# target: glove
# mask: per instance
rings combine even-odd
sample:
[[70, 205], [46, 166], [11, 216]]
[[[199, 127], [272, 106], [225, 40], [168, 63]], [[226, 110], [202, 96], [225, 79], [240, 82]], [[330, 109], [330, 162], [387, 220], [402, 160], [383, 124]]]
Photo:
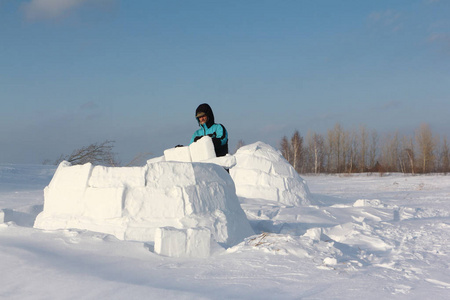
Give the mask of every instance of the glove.
[[215, 149], [216, 149], [221, 146], [221, 140], [218, 138], [214, 138], [216, 137], [212, 138], [212, 141]]
[[197, 136], [194, 138], [194, 142], [195, 142], [202, 138], [202, 136]]
[[184, 147], [183, 145], [176, 145], [175, 148]]

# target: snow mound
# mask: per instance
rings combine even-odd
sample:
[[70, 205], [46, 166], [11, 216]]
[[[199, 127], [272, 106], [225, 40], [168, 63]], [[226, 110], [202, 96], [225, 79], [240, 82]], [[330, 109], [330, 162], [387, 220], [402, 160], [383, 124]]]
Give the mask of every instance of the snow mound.
[[36, 219], [34, 227], [49, 230], [74, 228], [83, 229], [111, 234], [122, 240], [155, 241], [155, 234], [159, 228], [168, 227], [183, 230], [196, 228], [200, 230], [209, 229], [214, 240], [227, 245], [235, 245], [253, 232], [236, 196], [234, 182], [223, 168], [215, 164], [199, 163], [171, 162], [160, 161], [148, 164], [142, 167], [115, 167], [94, 166], [90, 164], [72, 166], [67, 162], [61, 163], [49, 185], [44, 190], [44, 209]]
[[253, 199], [260, 199], [274, 201], [291, 206], [304, 206], [311, 205], [311, 195], [305, 182], [279, 152], [269, 145], [262, 142], [256, 142], [256, 143], [239, 148], [235, 155], [236, 161], [236, 165], [230, 169], [230, 174], [235, 183], [238, 197]]
[[334, 241], [362, 249], [367, 249], [373, 251], [385, 251], [389, 250], [394, 247], [385, 241], [381, 237], [373, 233], [376, 232], [372, 226], [366, 223], [349, 222], [349, 223], [342, 224], [329, 228], [323, 230], [323, 233]]

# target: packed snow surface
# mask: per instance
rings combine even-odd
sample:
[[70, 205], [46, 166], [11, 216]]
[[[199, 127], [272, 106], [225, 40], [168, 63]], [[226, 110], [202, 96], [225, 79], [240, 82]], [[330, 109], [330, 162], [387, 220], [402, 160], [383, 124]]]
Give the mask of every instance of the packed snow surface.
[[[165, 251], [163, 246], [150, 242], [122, 241], [109, 234], [77, 229], [49, 231], [32, 228], [36, 217], [43, 210], [44, 200], [43, 188], [49, 184], [55, 171], [55, 167], [43, 166], [4, 165], [0, 166], [0, 210], [3, 214], [4, 223], [0, 225], [0, 267], [3, 273], [0, 299], [275, 299], [448, 299], [450, 289], [450, 177], [446, 175], [428, 175], [414, 176], [398, 174], [387, 174], [381, 177], [377, 174], [304, 176], [316, 206], [289, 206], [275, 202], [243, 198], [241, 205], [256, 233], [237, 245], [227, 248], [211, 243], [210, 255], [204, 258], [172, 257], [157, 255], [156, 251]], [[188, 234], [187, 230], [162, 228], [160, 234]], [[129, 184], [137, 181], [129, 177]], [[203, 234], [199, 231], [192, 234]]]

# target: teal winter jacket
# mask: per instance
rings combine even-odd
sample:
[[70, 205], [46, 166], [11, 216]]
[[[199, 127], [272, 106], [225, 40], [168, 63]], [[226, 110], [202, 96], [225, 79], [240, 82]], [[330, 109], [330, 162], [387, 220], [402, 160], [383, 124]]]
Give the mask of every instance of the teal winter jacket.
[[201, 126], [197, 117], [200, 128], [195, 131], [190, 141], [190, 145], [191, 144], [203, 136], [209, 135], [212, 138], [216, 154], [216, 156], [225, 156], [228, 152], [228, 134], [226, 129], [222, 124], [214, 123], [214, 116], [212, 110], [208, 104], [201, 104], [196, 111], [196, 116], [200, 111], [206, 114], [209, 120]]

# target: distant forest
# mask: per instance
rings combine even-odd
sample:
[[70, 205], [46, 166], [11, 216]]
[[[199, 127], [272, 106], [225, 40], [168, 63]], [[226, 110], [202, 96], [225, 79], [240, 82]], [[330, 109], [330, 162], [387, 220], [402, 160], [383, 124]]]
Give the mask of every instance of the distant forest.
[[292, 165], [298, 173], [348, 173], [377, 172], [381, 174], [385, 172], [398, 172], [415, 174], [420, 173], [446, 173], [450, 171], [449, 145], [446, 137], [441, 138], [432, 132], [428, 124], [423, 124], [416, 130], [412, 136], [402, 135], [397, 132], [380, 137], [376, 131], [368, 130], [364, 125], [355, 130], [344, 130], [340, 124], [336, 124], [332, 129], [328, 130], [326, 136], [311, 131], [304, 137], [297, 131], [289, 138], [285, 136], [281, 140], [279, 148], [283, 155]]

